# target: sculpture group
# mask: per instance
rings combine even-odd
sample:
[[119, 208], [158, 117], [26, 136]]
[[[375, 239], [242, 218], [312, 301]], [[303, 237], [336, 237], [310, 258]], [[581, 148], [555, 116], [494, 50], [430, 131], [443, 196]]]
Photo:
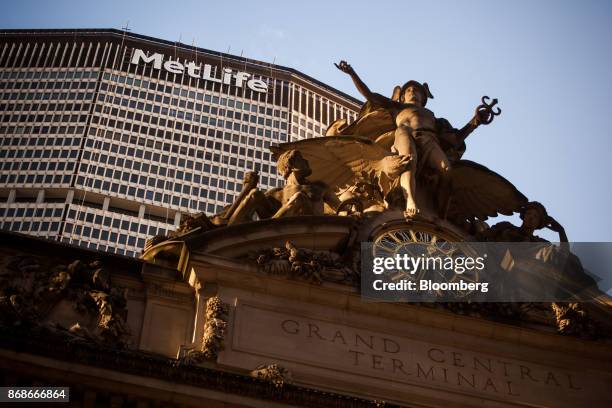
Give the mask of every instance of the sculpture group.
[[[358, 286], [360, 282], [360, 242], [385, 238], [385, 224], [402, 229], [407, 239], [423, 243], [415, 235], [427, 236], [429, 245], [447, 241], [541, 243], [529, 247], [534, 253], [513, 253], [515, 262], [507, 270], [504, 262], [496, 262], [507, 272], [501, 278], [518, 277], [516, 285], [500, 285], [505, 292], [507, 286], [512, 299], [529, 298], [529, 288], [552, 287], [552, 280], [561, 282], [558, 292], [565, 295], [554, 298], [574, 302], [599, 295], [596, 283], [584, 271], [578, 258], [569, 252], [568, 240], [564, 229], [539, 202], [531, 201], [503, 177], [482, 165], [462, 158], [468, 136], [478, 128], [489, 124], [501, 113], [496, 100], [483, 96], [471, 119], [462, 128], [455, 128], [446, 119], [437, 117], [425, 105], [433, 96], [427, 84], [411, 80], [395, 88], [389, 97], [372, 92], [347, 62], [342, 61], [335, 66], [349, 76], [366, 101], [353, 123], [340, 119], [330, 124], [324, 136], [271, 146], [278, 170], [285, 180], [284, 187], [263, 191], [258, 188], [259, 175], [255, 172], [246, 173], [241, 192], [235, 201], [213, 216], [202, 213], [185, 217], [179, 228], [168, 236], [157, 236], [148, 241], [144, 254], [150, 258], [165, 246], [149, 251], [162, 241], [184, 241], [223, 227], [229, 228], [263, 220], [290, 217], [305, 224], [326, 222], [324, 216], [350, 218], [351, 232], [340, 249], [299, 247], [292, 242], [271, 241], [252, 253], [249, 258], [262, 273], [305, 280], [318, 285], [324, 281]], [[508, 318], [523, 321], [528, 310], [542, 308], [554, 313], [559, 332], [597, 337], [598, 330], [580, 303], [539, 303], [519, 301], [513, 303], [439, 303], [435, 305], [449, 310]], [[489, 226], [487, 219], [501, 215], [518, 214], [523, 222], [519, 226], [506, 221]], [[535, 234], [544, 227], [558, 233], [561, 245], [551, 244]], [[542, 247], [550, 255], [543, 263], [540, 254]], [[441, 231], [440, 237], [431, 235], [431, 231]]]
[[[469, 236], [482, 240], [538, 241], [533, 232], [544, 227], [559, 232], [561, 241], [567, 241], [562, 226], [548, 215], [542, 204], [531, 202], [507, 180], [484, 166], [461, 158], [466, 150], [465, 140], [478, 127], [489, 124], [501, 113], [496, 101], [485, 96], [466, 125], [459, 129], [455, 128], [445, 119], [436, 117], [432, 111], [426, 108], [427, 100], [433, 97], [427, 84], [411, 80], [393, 90], [391, 98], [372, 92], [347, 62], [341, 61], [336, 67], [351, 77], [357, 89], [367, 99], [356, 120], [350, 124], [343, 118], [330, 124], [325, 136], [277, 145], [271, 148], [277, 160], [278, 171], [285, 178], [285, 187], [263, 191], [257, 189], [259, 175], [253, 171], [246, 174], [242, 191], [234, 202], [219, 213], [211, 217], [201, 214], [187, 216], [179, 228], [168, 237], [154, 237], [148, 246], [199, 228], [204, 231], [223, 226], [238, 224], [255, 220], [290, 216], [329, 215], [364, 217], [390, 210], [402, 210], [406, 219], [422, 219], [434, 222], [444, 220], [456, 226]], [[491, 228], [484, 221], [499, 214], [510, 215], [517, 211], [525, 221], [519, 228], [505, 221]]]

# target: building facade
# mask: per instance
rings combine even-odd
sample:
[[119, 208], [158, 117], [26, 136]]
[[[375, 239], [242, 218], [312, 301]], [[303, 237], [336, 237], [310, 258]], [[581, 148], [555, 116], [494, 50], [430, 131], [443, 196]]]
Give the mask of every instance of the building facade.
[[[461, 231], [443, 220], [432, 223], [407, 221], [402, 210], [389, 210], [369, 219], [338, 215], [283, 217], [216, 227], [208, 231], [198, 227], [148, 249], [139, 260], [0, 230], [0, 384], [5, 392], [23, 387], [64, 388], [71, 406], [125, 408], [221, 407], [225, 408], [266, 407], [355, 408], [609, 407], [612, 403], [609, 386], [612, 375], [612, 310], [608, 296], [584, 303], [559, 304], [542, 302], [523, 304], [525, 313], [508, 313], [510, 303], [438, 303], [372, 302], [361, 296], [356, 262], [361, 242], [399, 231], [398, 243], [409, 244], [410, 235], [424, 237], [423, 232], [430, 231], [429, 242], [440, 242], [445, 237], [462, 238]], [[26, 402], [24, 393], [7, 401]]]
[[282, 183], [268, 148], [272, 144], [322, 135], [329, 123], [339, 118], [354, 119], [360, 106], [359, 101], [293, 69], [185, 45], [111, 29], [85, 30], [5, 30], [0, 32], [0, 228], [130, 256], [138, 255], [147, 237], [172, 231], [178, 224], [182, 214], [198, 212], [216, 213], [237, 196], [245, 171], [259, 171], [261, 189], [275, 188]]

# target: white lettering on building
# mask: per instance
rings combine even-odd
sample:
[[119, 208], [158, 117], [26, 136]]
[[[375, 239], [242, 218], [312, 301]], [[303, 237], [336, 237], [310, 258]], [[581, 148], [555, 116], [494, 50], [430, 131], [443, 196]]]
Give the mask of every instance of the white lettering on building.
[[141, 49], [135, 49], [131, 61], [132, 64], [138, 64], [141, 62], [145, 64], [153, 63], [153, 68], [158, 69], [164, 68], [167, 71], [176, 74], [184, 74], [186, 70], [188, 75], [194, 78], [201, 78], [210, 81], [227, 85], [231, 85], [233, 80], [233, 84], [237, 87], [243, 87], [245, 83], [248, 88], [256, 92], [267, 93], [268, 88], [267, 84], [263, 80], [251, 78], [251, 74], [240, 71], [233, 73], [230, 68], [224, 68], [219, 78], [212, 76], [212, 66], [208, 64], [198, 65], [194, 62], [189, 62], [185, 64], [171, 60], [163, 61], [164, 57], [162, 54], [156, 53], [149, 56]]

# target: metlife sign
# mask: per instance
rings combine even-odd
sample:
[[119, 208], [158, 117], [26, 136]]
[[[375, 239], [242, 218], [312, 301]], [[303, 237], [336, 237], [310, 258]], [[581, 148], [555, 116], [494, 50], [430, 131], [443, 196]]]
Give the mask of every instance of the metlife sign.
[[257, 79], [250, 79], [251, 75], [246, 72], [238, 71], [234, 73], [232, 69], [224, 67], [221, 77], [212, 76], [212, 66], [208, 64], [201, 65], [192, 61], [185, 64], [172, 60], [168, 60], [164, 61], [164, 54], [155, 53], [149, 56], [142, 49], [135, 49], [131, 61], [132, 64], [153, 64], [153, 69], [164, 69], [169, 72], [176, 74], [184, 74], [185, 72], [191, 77], [228, 85], [233, 85], [237, 87], [242, 87], [246, 84], [247, 87], [253, 91], [261, 93], [267, 93], [268, 87], [264, 81]]

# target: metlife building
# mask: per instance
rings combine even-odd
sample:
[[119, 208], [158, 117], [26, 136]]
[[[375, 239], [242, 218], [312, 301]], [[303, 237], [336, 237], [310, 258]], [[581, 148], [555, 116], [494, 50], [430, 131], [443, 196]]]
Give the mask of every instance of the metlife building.
[[282, 183], [268, 149], [271, 144], [323, 135], [328, 124], [339, 118], [354, 119], [360, 106], [359, 101], [293, 69], [113, 29], [73, 30], [0, 30], [0, 228], [130, 256], [137, 256], [147, 237], [176, 229], [182, 214], [199, 212], [214, 213], [233, 200], [240, 190], [244, 172], [254, 170], [260, 171], [260, 189], [274, 188]]

